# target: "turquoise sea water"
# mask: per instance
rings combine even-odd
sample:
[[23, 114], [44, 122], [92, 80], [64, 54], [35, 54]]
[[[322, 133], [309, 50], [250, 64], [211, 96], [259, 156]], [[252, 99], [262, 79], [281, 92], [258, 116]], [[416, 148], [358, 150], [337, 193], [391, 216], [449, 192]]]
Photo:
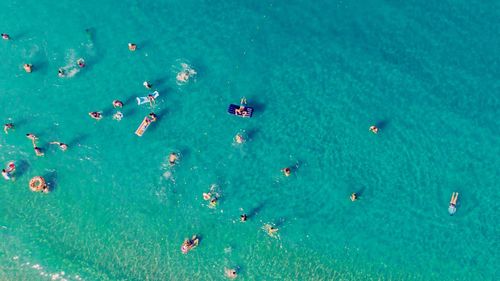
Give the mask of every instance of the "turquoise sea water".
[[[0, 280], [224, 280], [224, 268], [238, 268], [238, 280], [499, 280], [499, 148], [500, 38], [498, 1], [95, 1], [0, 1], [3, 14], [0, 32], [8, 32], [13, 39], [0, 42], [0, 116], [4, 122], [14, 122], [16, 129], [0, 137], [0, 166], [14, 160], [18, 166], [14, 181], [2, 181], [0, 189]], [[140, 139], [133, 133], [150, 108], [136, 105], [134, 99], [148, 93], [141, 83], [149, 79], [161, 95], [154, 110], [160, 117]], [[255, 109], [254, 118], [244, 120], [225, 113], [228, 104], [237, 103], [243, 95]], [[49, 195], [33, 193], [27, 188], [30, 177], [44, 175], [53, 190]], [[199, 73], [188, 84], [178, 85], [174, 79], [182, 63], [188, 63]], [[57, 68], [73, 65], [82, 56], [88, 65], [70, 78], [58, 78]], [[221, 196], [217, 209], [209, 209], [201, 195], [216, 183]], [[183, 239], [194, 234], [201, 235], [200, 246], [185, 256], [179, 251]], [[123, 121], [111, 120], [113, 99], [125, 100]], [[25, 133], [36, 133], [46, 156], [37, 158]], [[457, 214], [449, 216], [447, 209], [451, 192], [460, 192]], [[279, 238], [270, 238], [261, 228], [266, 222], [279, 227]], [[167, 155], [174, 150], [182, 155], [179, 164], [170, 168]], [[47, 143], [57, 139], [70, 145], [66, 153]], [[91, 111], [104, 111], [104, 119], [97, 122], [86, 115]], [[235, 146], [233, 136], [242, 131], [248, 142]], [[22, 70], [23, 63], [34, 63], [34, 73], [28, 74]], [[293, 176], [284, 177], [279, 169], [293, 166]], [[371, 134], [367, 128], [374, 123], [381, 127], [378, 135]], [[245, 224], [237, 221], [243, 211], [251, 216]], [[126, 49], [129, 41], [139, 44], [136, 53]], [[360, 199], [354, 203], [349, 200], [351, 192], [360, 192]]]

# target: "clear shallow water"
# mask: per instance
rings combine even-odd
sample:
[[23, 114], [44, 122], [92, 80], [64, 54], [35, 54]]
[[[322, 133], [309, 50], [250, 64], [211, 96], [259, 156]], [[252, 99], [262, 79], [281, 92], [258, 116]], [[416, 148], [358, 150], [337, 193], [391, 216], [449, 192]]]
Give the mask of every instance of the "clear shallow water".
[[[498, 278], [498, 170], [499, 53], [498, 2], [401, 3], [376, 1], [356, 4], [322, 1], [313, 5], [306, 1], [245, 3], [177, 2], [72, 2], [44, 4], [34, 1], [0, 3], [6, 13], [1, 31], [10, 33], [12, 40], [0, 42], [0, 102], [3, 120], [16, 123], [16, 130], [0, 138], [0, 163], [16, 160], [19, 167], [15, 182], [3, 182], [0, 188], [0, 279], [13, 280], [222, 280], [224, 267], [240, 266], [240, 280], [492, 280]], [[141, 83], [147, 79], [162, 93], [155, 110], [161, 117], [140, 139], [132, 133], [150, 109], [134, 105], [134, 97], [148, 94]], [[229, 103], [237, 103], [242, 95], [257, 109], [253, 119], [243, 120], [224, 113]], [[43, 174], [55, 187], [50, 195], [32, 194], [27, 187], [30, 177]], [[199, 72], [194, 82], [180, 86], [174, 81], [181, 62], [188, 62]], [[201, 195], [215, 182], [223, 193], [217, 210], [208, 209]], [[57, 78], [57, 68], [71, 65], [82, 56], [89, 65], [69, 79]], [[198, 248], [185, 256], [178, 251], [183, 238], [196, 233], [203, 237]], [[37, 133], [47, 154], [37, 159], [24, 133]], [[111, 121], [111, 100], [118, 98], [126, 102], [122, 122]], [[460, 191], [458, 212], [451, 218], [446, 211], [451, 192]], [[271, 239], [260, 228], [265, 223], [278, 224], [280, 239]], [[239, 147], [232, 144], [233, 135], [245, 129], [250, 141]], [[181, 163], [171, 170], [166, 159], [172, 150], [182, 153]], [[71, 147], [65, 154], [47, 143], [58, 138]], [[103, 110], [106, 117], [97, 123], [86, 115], [93, 110]], [[293, 176], [284, 179], [279, 170], [285, 166], [296, 166]], [[23, 62], [33, 62], [36, 71], [27, 75], [21, 70]], [[246, 224], [236, 222], [242, 210], [253, 215]], [[375, 123], [381, 127], [380, 135], [371, 135], [366, 128]], [[348, 198], [352, 191], [362, 192], [359, 202], [352, 203]], [[136, 41], [139, 50], [131, 54], [125, 45]]]

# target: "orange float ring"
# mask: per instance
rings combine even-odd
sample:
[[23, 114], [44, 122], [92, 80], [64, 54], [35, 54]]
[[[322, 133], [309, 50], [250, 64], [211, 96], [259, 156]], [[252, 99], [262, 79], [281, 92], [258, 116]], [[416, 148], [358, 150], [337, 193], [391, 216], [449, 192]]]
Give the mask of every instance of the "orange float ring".
[[29, 185], [30, 189], [35, 192], [45, 191], [46, 193], [47, 188], [46, 183], [43, 177], [39, 176], [35, 176], [30, 180]]

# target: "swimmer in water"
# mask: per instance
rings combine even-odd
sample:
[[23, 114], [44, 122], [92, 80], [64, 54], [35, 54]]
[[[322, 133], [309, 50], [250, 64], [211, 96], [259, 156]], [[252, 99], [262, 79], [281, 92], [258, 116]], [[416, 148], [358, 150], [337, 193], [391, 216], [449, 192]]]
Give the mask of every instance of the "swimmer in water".
[[128, 47], [130, 51], [136, 51], [137, 47], [137, 45], [133, 43], [128, 43]]
[[369, 129], [372, 133], [377, 134], [379, 129], [374, 125], [371, 125]]
[[235, 138], [235, 142], [239, 144], [242, 144], [244, 141], [244, 139], [242, 135], [238, 133], [239, 134], [236, 134]]
[[1, 173], [5, 180], [9, 180], [11, 179], [9, 173], [4, 169], [3, 168]]
[[14, 128], [14, 124], [12, 123], [8, 123], [4, 125], [4, 131], [7, 135], [9, 130]]
[[77, 60], [77, 65], [81, 68], [85, 67], [85, 62], [83, 58], [81, 58]]
[[34, 149], [36, 156], [44, 156], [44, 154], [42, 150], [38, 147], [34, 146]]
[[187, 83], [191, 76], [196, 74], [196, 71], [195, 71], [189, 67], [190, 66], [184, 63], [181, 63], [181, 65], [183, 69], [178, 73], [176, 77], [177, 81], [181, 83]]
[[351, 201], [353, 201], [353, 202], [357, 200], [358, 199], [358, 195], [356, 193], [352, 193], [350, 196]]
[[123, 102], [119, 100], [113, 100], [112, 104], [114, 108], [122, 108], [123, 106]]
[[61, 77], [65, 77], [65, 74], [64, 69], [60, 68], [58, 70], [58, 76]]
[[28, 139], [32, 140], [32, 142], [33, 142], [38, 139], [35, 135], [31, 133], [27, 133], [26, 136]]
[[269, 236], [274, 237], [276, 236], [274, 235], [278, 232], [278, 228], [276, 228], [273, 226], [269, 224], [264, 224], [263, 228]]
[[240, 221], [242, 222], [246, 222], [248, 217], [246, 214], [242, 214], [240, 217]]
[[218, 198], [217, 197], [213, 197], [210, 201], [209, 206], [211, 208], [215, 208], [217, 205]]
[[169, 155], [169, 162], [170, 166], [174, 166], [176, 163], [178, 159], [178, 157], [177, 153], [173, 152]]
[[286, 177], [287, 175], [287, 177], [291, 175], [291, 169], [287, 167], [283, 169], [282, 168], [282, 172], [283, 172]]
[[237, 277], [237, 273], [236, 269], [232, 269], [226, 268], [224, 269], [225, 275], [226, 277], [230, 279], [235, 279]]
[[450, 215], [454, 215], [456, 211], [456, 206], [458, 198], [459, 193], [457, 192], [453, 192], [451, 197], [449, 206], [448, 210]]
[[31, 64], [25, 64], [24, 63], [23, 68], [25, 71], [25, 72], [30, 73], [32, 72], [33, 65]]
[[157, 115], [155, 113], [151, 113], [148, 115], [150, 120], [153, 122], [157, 121]]
[[155, 98], [152, 94], [148, 94], [148, 96], [147, 96], [149, 103], [150, 101], [150, 106], [153, 107], [155, 103]]
[[152, 85], [147, 81], [145, 81], [144, 80], [143, 85], [146, 89], [151, 89], [152, 87]]
[[209, 193], [203, 193], [203, 199], [206, 200], [211, 200], [209, 199], [213, 196], [212, 195], [209, 191]]
[[119, 111], [118, 111], [113, 115], [113, 119], [119, 121], [123, 118], [123, 114]]
[[50, 142], [50, 144], [54, 144], [59, 146], [59, 147], [62, 151], [66, 151], [68, 147], [67, 144], [65, 144], [61, 142], [53, 141], [54, 142]]
[[2, 39], [6, 40], [10, 40], [10, 36], [8, 34], [4, 33], [1, 34]]
[[89, 115], [91, 117], [94, 119], [98, 120], [102, 119], [102, 114], [99, 112], [90, 112]]

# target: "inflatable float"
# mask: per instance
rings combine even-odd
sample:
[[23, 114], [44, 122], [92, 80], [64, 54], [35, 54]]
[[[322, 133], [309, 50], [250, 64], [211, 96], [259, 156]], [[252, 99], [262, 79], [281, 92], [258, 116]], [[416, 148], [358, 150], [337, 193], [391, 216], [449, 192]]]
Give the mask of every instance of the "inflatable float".
[[34, 192], [43, 192], [47, 193], [48, 192], [48, 188], [46, 183], [43, 177], [39, 176], [35, 176], [30, 180], [29, 185], [30, 189]]
[[230, 104], [227, 111], [228, 111], [229, 114], [245, 118], [249, 118], [252, 117], [253, 112], [253, 108], [251, 107], [247, 107], [245, 106], [243, 110], [239, 111], [238, 110], [240, 107], [240, 105]]
[[[149, 100], [149, 96], [144, 96], [142, 97], [138, 97], [136, 98], [138, 105], [142, 105], [143, 104], [151, 102]], [[159, 93], [158, 91], [154, 91], [154, 92], [150, 94], [154, 99], [155, 97], [155, 99], [159, 97]]]

